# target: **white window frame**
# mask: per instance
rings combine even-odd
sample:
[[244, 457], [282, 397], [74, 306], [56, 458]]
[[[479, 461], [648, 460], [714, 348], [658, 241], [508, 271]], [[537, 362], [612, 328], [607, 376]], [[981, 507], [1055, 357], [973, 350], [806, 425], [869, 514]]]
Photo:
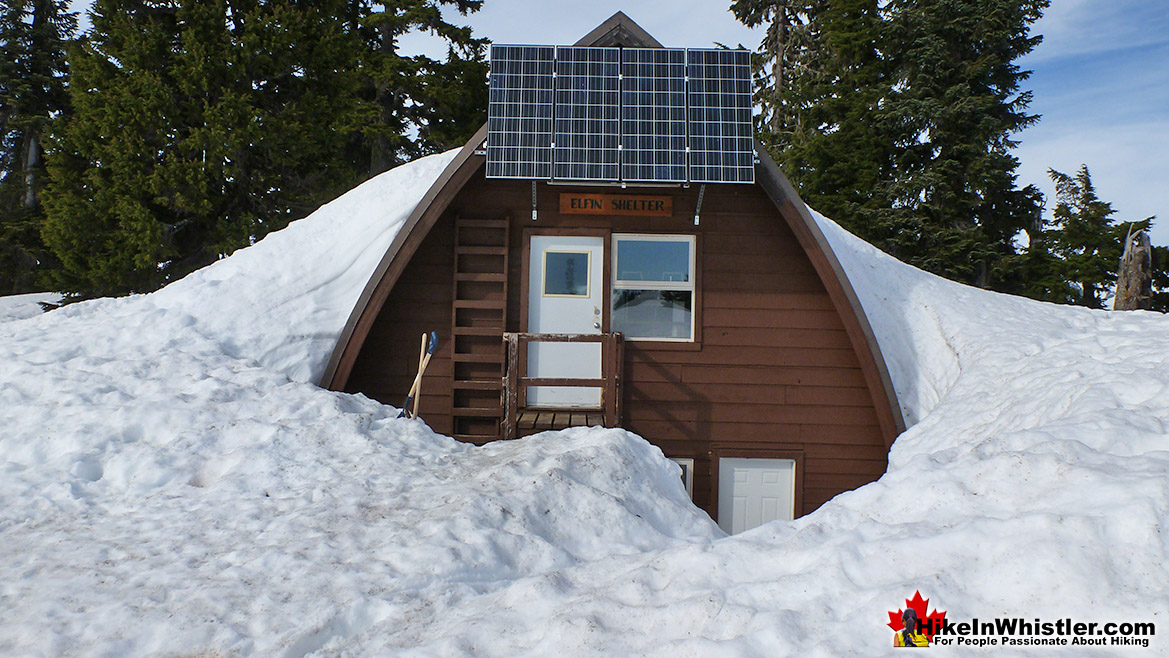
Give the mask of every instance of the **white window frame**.
[[[592, 250], [549, 249], [544, 251], [541, 264], [542, 272], [540, 283], [540, 292], [542, 297], [572, 298], [581, 299], [586, 299], [592, 296]], [[586, 255], [586, 270], [585, 274], [586, 284], [586, 290], [584, 294], [547, 293], [548, 254]]]
[[685, 458], [669, 457], [669, 459], [679, 465], [683, 472], [682, 478], [687, 495], [693, 500], [694, 458]]
[[[691, 295], [690, 329], [688, 338], [654, 337], [639, 337], [625, 336], [627, 341], [691, 343], [696, 342], [697, 295], [696, 278], [696, 236], [692, 234], [656, 234], [612, 233], [611, 238], [612, 280], [609, 304], [610, 313], [614, 312], [612, 295], [621, 290], [689, 291]], [[618, 264], [619, 246], [621, 240], [638, 241], [687, 242], [689, 250], [689, 281], [674, 282], [669, 281], [622, 280], [618, 278], [619, 274]]]

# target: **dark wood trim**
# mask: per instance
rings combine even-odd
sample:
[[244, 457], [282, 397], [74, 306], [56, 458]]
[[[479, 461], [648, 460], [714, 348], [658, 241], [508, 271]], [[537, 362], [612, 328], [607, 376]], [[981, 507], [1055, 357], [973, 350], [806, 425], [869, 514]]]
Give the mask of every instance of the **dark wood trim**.
[[521, 233], [521, 243], [520, 247], [521, 257], [521, 279], [519, 283], [519, 324], [518, 328], [520, 332], [529, 332], [529, 311], [530, 280], [531, 272], [530, 268], [531, 248], [531, 229], [525, 228]]
[[485, 124], [447, 166], [415, 207], [395, 237], [364, 289], [337, 341], [326, 369], [320, 381], [320, 385], [331, 390], [344, 390], [358, 353], [392, 289], [409, 261], [433, 226], [471, 176], [483, 165], [485, 158], [473, 154], [486, 137]]
[[692, 343], [700, 349], [703, 344], [703, 339], [705, 322], [703, 297], [705, 260], [704, 261], [703, 237], [702, 233], [695, 233], [695, 243], [694, 270], [693, 274], [695, 286], [692, 311], [694, 315], [694, 331]]
[[612, 231], [610, 230], [602, 237], [603, 247], [603, 265], [602, 274], [603, 278], [602, 287], [602, 332], [607, 333], [611, 332], [613, 290], [612, 289], [612, 274], [613, 248]]
[[578, 228], [562, 227], [544, 227], [536, 225], [525, 227], [523, 232], [525, 236], [529, 237], [533, 235], [540, 236], [583, 237], [599, 237], [606, 238], [613, 232], [607, 228], [602, 228], [582, 227]]
[[870, 389], [884, 392], [884, 400], [873, 400], [886, 446], [891, 446], [894, 440], [906, 427], [888, 369], [875, 336], [857, 296], [825, 236], [787, 178], [762, 146], [756, 141], [755, 146], [759, 163], [757, 167], [757, 182], [774, 204], [803, 247], [829, 294], [851, 340]]
[[710, 452], [711, 466], [710, 486], [711, 516], [714, 521], [718, 523], [719, 495], [720, 459], [724, 457], [729, 458], [790, 459], [795, 462], [795, 475], [793, 509], [793, 518], [798, 518], [804, 515], [803, 511], [806, 455], [804, 450], [785, 448], [778, 449], [715, 445]]

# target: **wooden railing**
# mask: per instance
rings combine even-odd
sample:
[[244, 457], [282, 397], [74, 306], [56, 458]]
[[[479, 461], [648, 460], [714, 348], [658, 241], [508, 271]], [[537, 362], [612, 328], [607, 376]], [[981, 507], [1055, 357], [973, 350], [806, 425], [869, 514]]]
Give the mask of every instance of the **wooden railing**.
[[[592, 387], [601, 389], [600, 409], [603, 413], [604, 427], [619, 427], [621, 420], [621, 407], [624, 352], [624, 341], [622, 333], [586, 334], [545, 334], [504, 332], [503, 337], [507, 353], [503, 386], [504, 406], [504, 416], [502, 426], [502, 439], [514, 439], [517, 434], [517, 422], [520, 411], [527, 406], [527, 391], [529, 386], [566, 387]], [[552, 378], [527, 376], [528, 345], [533, 342], [596, 343], [601, 344], [601, 378]]]

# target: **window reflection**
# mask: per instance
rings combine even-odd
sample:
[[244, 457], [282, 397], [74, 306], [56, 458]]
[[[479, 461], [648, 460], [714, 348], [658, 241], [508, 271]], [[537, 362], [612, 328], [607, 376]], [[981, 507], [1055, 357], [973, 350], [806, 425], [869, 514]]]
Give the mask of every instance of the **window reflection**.
[[589, 296], [589, 252], [564, 252], [546, 251], [545, 256], [544, 289], [544, 295], [565, 296], [578, 296], [585, 297]]
[[614, 330], [633, 338], [691, 339], [693, 293], [689, 291], [661, 290], [635, 290], [627, 289], [613, 291], [612, 309], [612, 326]]

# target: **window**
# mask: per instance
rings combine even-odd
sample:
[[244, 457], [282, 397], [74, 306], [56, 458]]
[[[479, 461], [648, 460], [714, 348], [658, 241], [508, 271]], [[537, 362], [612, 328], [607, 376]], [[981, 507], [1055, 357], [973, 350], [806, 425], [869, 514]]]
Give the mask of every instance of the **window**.
[[681, 479], [686, 492], [689, 497], [693, 500], [693, 484], [694, 462], [694, 458], [677, 458], [671, 457], [670, 459], [679, 465], [681, 469]]
[[580, 252], [547, 250], [545, 254], [543, 295], [561, 297], [589, 297], [589, 269], [591, 253], [586, 251]]
[[694, 340], [694, 300], [695, 236], [669, 235], [613, 235], [613, 276], [611, 328], [631, 339], [689, 342]]

